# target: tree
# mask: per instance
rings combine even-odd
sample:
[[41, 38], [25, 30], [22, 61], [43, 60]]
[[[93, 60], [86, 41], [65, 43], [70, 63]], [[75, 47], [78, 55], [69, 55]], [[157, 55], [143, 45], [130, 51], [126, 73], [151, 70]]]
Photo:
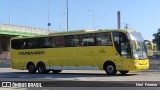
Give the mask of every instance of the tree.
[[157, 45], [159, 51], [160, 49], [160, 27], [157, 32], [158, 33], [154, 33], [153, 36], [154, 37], [153, 42], [154, 43]]

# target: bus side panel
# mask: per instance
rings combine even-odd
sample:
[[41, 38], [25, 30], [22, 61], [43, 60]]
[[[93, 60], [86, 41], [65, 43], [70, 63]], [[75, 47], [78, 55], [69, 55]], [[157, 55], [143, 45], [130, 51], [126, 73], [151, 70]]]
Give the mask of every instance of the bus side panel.
[[72, 53], [72, 49], [69, 50], [71, 51], [67, 51], [68, 48], [49, 48], [47, 49], [45, 55], [46, 53], [46, 57], [49, 57], [49, 64], [46, 65], [47, 69], [54, 70], [68, 70], [68, 54]]
[[49, 62], [48, 63], [50, 64], [46, 64], [47, 69], [52, 70], [68, 70], [68, 66], [67, 57], [53, 57], [55, 56], [49, 58]]
[[69, 70], [83, 70], [83, 59], [85, 59], [81, 56], [82, 57], [77, 56], [71, 57], [73, 56], [69, 56], [68, 59], [68, 66]]
[[[85, 61], [89, 63], [89, 66], [93, 67], [93, 69], [98, 70], [100, 70], [100, 65], [101, 67], [100, 63], [100, 59], [99, 46], [94, 46], [90, 47], [90, 49], [88, 57], [87, 56], [84, 62], [86, 62]], [[90, 58], [90, 60], [86, 59], [89, 58]], [[86, 63], [84, 63], [84, 64], [85, 64]]]
[[[80, 67], [84, 70], [98, 70], [99, 68], [98, 67], [97, 60], [98, 60], [100, 59], [96, 57], [98, 56], [99, 57], [98, 55], [94, 56], [93, 56], [92, 52], [93, 54], [93, 46], [90, 46], [86, 47], [79, 47], [75, 48], [74, 53], [75, 51], [75, 56], [77, 57], [77, 61], [80, 61], [82, 64], [78, 66], [82, 66]], [[78, 65], [78, 62], [77, 63]]]
[[112, 61], [115, 65], [117, 70], [121, 70], [121, 66], [119, 65], [121, 62], [121, 60], [119, 60], [119, 56], [120, 57], [117, 53], [116, 49], [112, 46], [104, 46], [98, 47], [97, 45], [97, 47], [93, 49], [93, 56], [99, 55], [99, 59], [97, 61], [99, 64], [99, 69], [102, 70], [103, 70], [103, 66], [106, 61]]
[[25, 60], [24, 58], [12, 58], [12, 68], [15, 69], [21, 69], [22, 70], [26, 68], [24, 66], [26, 65]]

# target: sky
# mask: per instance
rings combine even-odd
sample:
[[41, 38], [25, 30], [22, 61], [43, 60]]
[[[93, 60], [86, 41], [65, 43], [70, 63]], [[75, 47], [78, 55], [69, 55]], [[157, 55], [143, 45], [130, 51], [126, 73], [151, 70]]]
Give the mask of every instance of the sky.
[[[151, 40], [153, 39], [153, 34], [157, 32], [158, 28], [160, 28], [160, 0], [68, 0], [68, 4], [69, 16], [68, 20], [69, 24], [69, 30], [93, 29], [93, 17], [94, 19], [94, 29], [98, 30], [99, 29], [116, 29], [117, 27], [117, 11], [121, 11], [121, 28], [125, 28], [124, 27], [127, 22], [129, 28], [141, 32], [144, 39]], [[49, 0], [49, 15], [48, 12], [48, 0], [0, 0], [0, 23], [3, 24], [9, 24], [9, 11], [10, 13], [10, 24], [23, 26], [40, 28], [44, 29], [48, 29], [47, 22], [48, 24], [48, 16], [49, 18], [49, 22], [51, 23], [50, 30], [57, 31], [66, 31], [66, 15], [67, 17], [66, 10], [66, 0]], [[93, 15], [93, 11], [94, 13], [94, 18]]]

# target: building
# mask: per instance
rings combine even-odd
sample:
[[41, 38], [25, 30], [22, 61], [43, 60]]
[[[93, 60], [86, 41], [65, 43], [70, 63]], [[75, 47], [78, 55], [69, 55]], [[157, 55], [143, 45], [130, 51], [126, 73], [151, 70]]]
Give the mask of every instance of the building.
[[9, 66], [10, 56], [10, 40], [12, 37], [19, 36], [30, 36], [43, 35], [47, 35], [52, 31], [50, 31], [43, 29], [38, 28], [28, 27], [13, 25], [4, 24], [0, 24], [0, 67], [7, 66]]

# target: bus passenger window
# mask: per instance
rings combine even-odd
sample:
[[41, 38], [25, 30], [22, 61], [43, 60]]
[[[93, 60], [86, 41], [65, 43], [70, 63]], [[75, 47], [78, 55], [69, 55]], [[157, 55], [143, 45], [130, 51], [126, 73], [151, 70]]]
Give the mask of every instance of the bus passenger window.
[[83, 34], [85, 35], [81, 35], [81, 39], [82, 41], [81, 45], [84, 46], [94, 46], [95, 45], [95, 41], [94, 37], [95, 39], [95, 34]]
[[12, 43], [11, 46], [13, 49], [22, 49], [23, 42], [19, 40], [15, 39], [16, 40], [12, 40], [11, 43]]
[[79, 35], [67, 35], [69, 36], [65, 36], [65, 39], [66, 47], [72, 47], [79, 46]]
[[82, 45], [85, 46], [93, 46], [94, 44], [94, 39], [93, 38], [89, 38], [87, 39], [83, 39], [82, 41]]
[[55, 36], [57, 37], [51, 37], [50, 43], [52, 47], [56, 47], [54, 48], [61, 47], [65, 47], [65, 40], [64, 36], [57, 36], [59, 37]]
[[109, 33], [100, 33], [96, 34], [96, 45], [101, 46], [105, 46], [110, 45], [108, 46], [112, 45], [111, 34]]

